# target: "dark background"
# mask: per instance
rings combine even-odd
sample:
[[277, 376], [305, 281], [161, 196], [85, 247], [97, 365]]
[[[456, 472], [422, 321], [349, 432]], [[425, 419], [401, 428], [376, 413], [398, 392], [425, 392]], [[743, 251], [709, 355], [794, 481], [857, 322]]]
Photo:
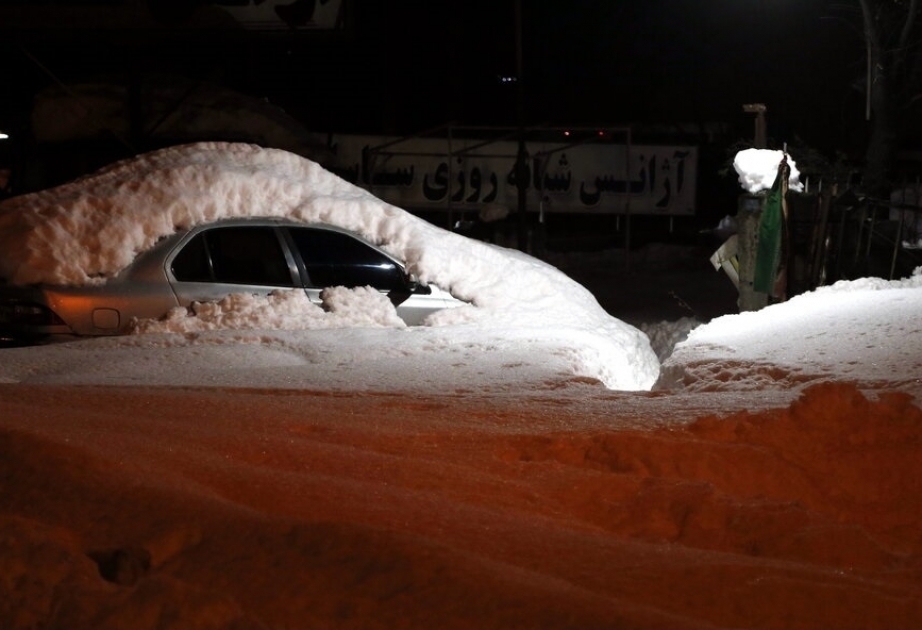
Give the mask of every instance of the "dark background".
[[[524, 2], [521, 15], [522, 85], [526, 124], [585, 125], [722, 121], [741, 126], [745, 134], [751, 133], [751, 117], [740, 110], [743, 103], [760, 102], [768, 104], [769, 132], [779, 143], [799, 138], [826, 151], [852, 150], [863, 133], [863, 94], [855, 88], [864, 71], [863, 43], [841, 16], [832, 16], [827, 2], [806, 0], [688, 0]], [[499, 77], [517, 75], [515, 1], [474, 0], [465, 2], [358, 2], [355, 7], [355, 39], [323, 45], [295, 43], [267, 55], [279, 80], [271, 97], [323, 127], [379, 129], [410, 133], [450, 120], [472, 123], [516, 124], [518, 85], [499, 82]]]
[[[633, 126], [637, 142], [693, 143], [700, 145], [699, 220], [705, 224], [734, 211], [735, 175], [723, 173], [739, 144], [753, 139], [753, 116], [742, 111], [743, 103], [766, 103], [770, 146], [806, 146], [831, 159], [838, 154], [860, 161], [866, 130], [863, 89], [864, 49], [854, 12], [825, 0], [570, 0], [558, 2], [523, 0], [518, 15], [515, 0], [348, 0], [343, 30], [329, 31], [244, 32], [189, 20], [207, 7], [208, 0], [156, 0], [158, 23], [146, 28], [114, 29], [62, 23], [55, 9], [80, 2], [30, 0], [29, 5], [48, 5], [48, 21], [24, 27], [1, 22], [3, 90], [0, 99], [0, 128], [21, 135], [27, 132], [33, 98], [41, 89], [103, 79], [124, 83], [146, 74], [162, 73], [215, 84], [264, 99], [293, 116], [310, 131], [410, 135], [451, 121], [467, 125]], [[0, 0], [0, 11], [23, 4], [23, 0]]]
[[[31, 91], [56, 80], [66, 83], [110, 73], [165, 71], [215, 81], [246, 93], [269, 98], [313, 129], [410, 133], [451, 120], [474, 124], [518, 124], [517, 84], [499, 81], [517, 74], [515, 0], [351, 0], [346, 30], [336, 33], [295, 31], [275, 33], [225, 32], [218, 29], [183, 30], [180, 25], [123, 32], [103, 29], [51, 27], [3, 31], [4, 117], [27, 102]], [[752, 122], [741, 110], [741, 103], [765, 102], [769, 109], [770, 134], [782, 141], [798, 137], [831, 151], [860, 131], [863, 96], [856, 86], [864, 74], [863, 44], [847, 13], [824, 0], [648, 0], [639, 3], [599, 0], [521, 1], [522, 88], [526, 123], [559, 125], [705, 121]]]

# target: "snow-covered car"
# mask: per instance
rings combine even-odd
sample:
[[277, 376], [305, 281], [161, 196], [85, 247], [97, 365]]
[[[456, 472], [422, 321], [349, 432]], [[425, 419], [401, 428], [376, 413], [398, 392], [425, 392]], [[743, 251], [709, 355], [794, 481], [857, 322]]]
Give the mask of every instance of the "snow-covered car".
[[303, 223], [276, 218], [234, 219], [216, 221], [177, 232], [140, 254], [127, 268], [103, 284], [67, 285], [0, 286], [0, 338], [28, 341], [61, 336], [92, 336], [126, 334], [137, 320], [160, 318], [176, 307], [189, 307], [195, 302], [216, 301], [235, 293], [263, 295], [282, 289], [302, 289], [314, 303], [321, 304], [321, 293], [326, 287], [372, 287], [388, 296], [400, 318], [409, 325], [418, 325], [434, 311], [463, 304], [438, 287], [421, 284], [407, 272], [403, 263], [358, 235], [335, 226]]
[[16, 196], [0, 202], [0, 305], [0, 327], [6, 333], [108, 335], [131, 331], [141, 334], [214, 332], [222, 339], [246, 330], [285, 331], [356, 328], [401, 328], [418, 323], [412, 334], [372, 335], [389, 349], [411, 341], [435, 352], [505, 352], [514, 366], [519, 350], [543, 355], [545, 368], [592, 378], [615, 390], [648, 390], [657, 381], [660, 364], [645, 333], [609, 315], [587, 289], [550, 264], [522, 252], [467, 238], [386, 202], [307, 158], [282, 150], [241, 143], [205, 142], [174, 146], [131, 157], [57, 187]]

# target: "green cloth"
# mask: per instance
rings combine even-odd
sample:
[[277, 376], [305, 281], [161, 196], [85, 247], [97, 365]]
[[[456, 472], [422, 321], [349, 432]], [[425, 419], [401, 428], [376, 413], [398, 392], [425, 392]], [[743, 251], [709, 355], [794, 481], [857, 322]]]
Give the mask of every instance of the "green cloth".
[[783, 231], [783, 190], [782, 181], [787, 172], [786, 160], [781, 161], [776, 178], [763, 206], [760, 220], [757, 250], [753, 281], [753, 289], [758, 292], [773, 294], [780, 263], [782, 235]]

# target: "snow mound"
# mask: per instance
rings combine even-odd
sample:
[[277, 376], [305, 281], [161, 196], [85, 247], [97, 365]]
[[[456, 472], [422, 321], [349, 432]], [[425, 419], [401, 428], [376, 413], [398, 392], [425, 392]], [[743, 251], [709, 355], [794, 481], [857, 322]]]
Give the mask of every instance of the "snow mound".
[[[608, 315], [590, 292], [554, 267], [525, 254], [473, 240], [442, 229], [385, 202], [306, 159], [289, 152], [246, 144], [211, 142], [172, 147], [126, 160], [63, 186], [10, 199], [0, 204], [0, 277], [15, 285], [42, 283], [74, 285], [102, 284], [130, 264], [137, 254], [175, 231], [225, 218], [259, 216], [333, 225], [356, 232], [400, 259], [423, 282], [441, 287], [470, 305], [437, 313], [427, 322], [430, 326], [469, 327], [473, 334], [507, 335], [514, 338], [551, 342], [572, 357], [574, 374], [596, 378], [612, 389], [643, 390], [651, 388], [659, 373], [659, 362], [643, 332]], [[256, 318], [253, 312], [269, 313], [292, 306], [280, 298], [234, 298], [223, 304], [198, 307], [199, 323], [191, 323], [185, 314], [171, 314], [165, 322], [166, 329], [181, 331], [238, 325], [274, 327], [278, 320]], [[380, 305], [359, 294], [356, 299], [375, 311]], [[248, 309], [244, 315], [231, 315], [236, 308]], [[372, 316], [373, 326], [382, 321]]]
[[774, 386], [786, 388], [793, 384], [832, 378], [879, 386], [886, 384], [894, 387], [917, 380], [922, 370], [922, 323], [917, 316], [922, 308], [922, 269], [917, 269], [911, 278], [892, 280], [869, 278], [837, 282], [756, 311], [723, 316], [691, 330], [686, 340], [677, 344], [671, 357], [663, 363], [663, 371], [671, 380], [709, 389], [756, 390]]

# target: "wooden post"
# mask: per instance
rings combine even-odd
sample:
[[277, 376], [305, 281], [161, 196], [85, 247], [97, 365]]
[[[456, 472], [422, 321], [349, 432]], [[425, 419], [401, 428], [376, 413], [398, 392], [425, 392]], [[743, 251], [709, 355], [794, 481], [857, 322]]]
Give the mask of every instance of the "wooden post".
[[768, 304], [768, 294], [755, 291], [753, 286], [758, 248], [759, 229], [762, 211], [765, 199], [764, 195], [742, 195], [739, 199], [737, 215], [739, 271], [739, 292], [738, 307], [741, 312], [759, 310]]

